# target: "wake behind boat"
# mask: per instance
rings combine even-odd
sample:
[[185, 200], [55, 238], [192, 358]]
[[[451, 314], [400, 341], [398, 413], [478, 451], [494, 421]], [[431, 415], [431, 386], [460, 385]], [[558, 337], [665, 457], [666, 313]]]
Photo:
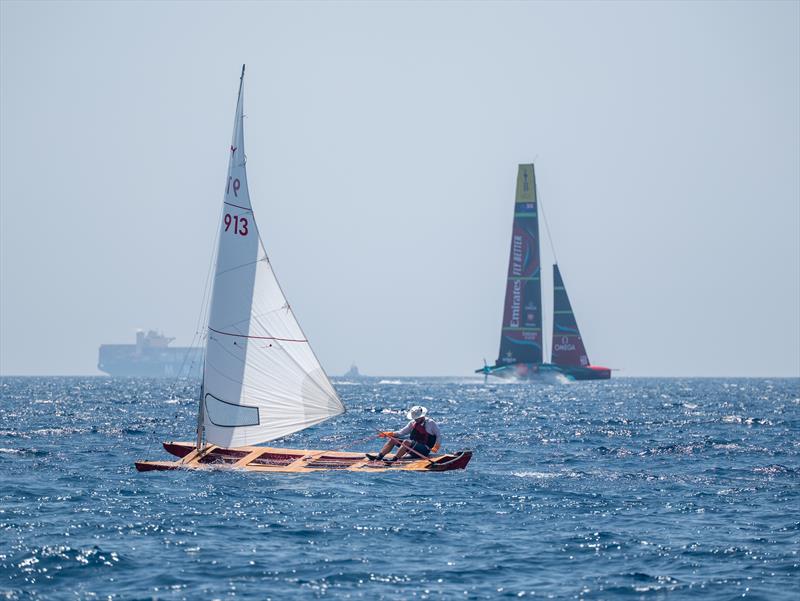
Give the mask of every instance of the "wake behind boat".
[[554, 312], [551, 363], [545, 363], [543, 345], [541, 276], [537, 193], [533, 163], [519, 165], [517, 183], [511, 247], [509, 262], [499, 355], [494, 366], [486, 365], [474, 372], [503, 378], [528, 380], [560, 375], [573, 380], [610, 379], [611, 369], [591, 365], [557, 264], [553, 265], [554, 285]]
[[138, 471], [230, 467], [256, 471], [289, 472], [317, 471], [326, 469], [440, 471], [464, 468], [471, 457], [470, 451], [415, 460], [376, 465], [359, 453], [288, 449], [253, 446], [278, 439], [313, 426], [345, 412], [345, 407], [315, 355], [279, 285], [259, 234], [248, 191], [243, 129], [243, 65], [238, 95], [212, 289], [201, 394], [199, 401], [196, 443], [165, 443], [165, 449], [180, 458], [176, 461], [136, 461]]

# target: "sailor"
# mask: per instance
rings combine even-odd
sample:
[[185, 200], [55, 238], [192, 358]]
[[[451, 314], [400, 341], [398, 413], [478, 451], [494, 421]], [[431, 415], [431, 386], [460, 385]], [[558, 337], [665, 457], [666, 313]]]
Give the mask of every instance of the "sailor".
[[[417, 458], [421, 455], [427, 457], [431, 452], [435, 452], [441, 447], [441, 435], [440, 430], [436, 422], [427, 416], [427, 408], [420, 406], [412, 406], [405, 415], [410, 421], [405, 427], [396, 432], [381, 432], [378, 436], [389, 439], [378, 454], [367, 453], [366, 458], [373, 460], [396, 461], [409, 453]], [[390, 452], [395, 446], [400, 446], [393, 458], [384, 459], [385, 455]], [[405, 440], [399, 440], [406, 436], [410, 437]]]

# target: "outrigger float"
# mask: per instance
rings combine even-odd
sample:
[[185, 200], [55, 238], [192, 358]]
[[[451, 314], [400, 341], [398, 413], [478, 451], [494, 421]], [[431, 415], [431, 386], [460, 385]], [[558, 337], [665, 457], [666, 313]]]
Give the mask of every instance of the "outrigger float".
[[201, 394], [199, 399], [196, 442], [164, 442], [164, 448], [179, 459], [172, 461], [140, 461], [135, 463], [137, 471], [233, 469], [262, 472], [297, 473], [337, 470], [368, 472], [401, 471], [439, 472], [465, 468], [472, 456], [471, 450], [429, 457], [404, 458], [392, 463], [368, 460], [363, 453], [279, 448], [257, 446], [308, 428], [345, 412], [345, 407], [310, 346], [274, 274], [255, 220], [248, 191], [243, 129], [243, 66], [240, 82], [218, 243], [207, 330]]

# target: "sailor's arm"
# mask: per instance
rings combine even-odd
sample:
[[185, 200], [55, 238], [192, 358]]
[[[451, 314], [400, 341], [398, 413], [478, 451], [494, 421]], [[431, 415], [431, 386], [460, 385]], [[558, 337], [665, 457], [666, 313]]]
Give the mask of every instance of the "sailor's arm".
[[414, 425], [414, 421], [410, 421], [405, 427], [398, 431], [394, 433], [395, 438], [396, 437], [400, 437], [404, 436], [409, 435], [412, 430]]

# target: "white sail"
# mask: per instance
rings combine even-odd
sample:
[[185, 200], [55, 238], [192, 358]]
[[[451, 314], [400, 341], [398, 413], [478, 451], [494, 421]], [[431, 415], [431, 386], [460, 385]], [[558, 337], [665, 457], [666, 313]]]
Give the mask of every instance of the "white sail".
[[320, 365], [293, 314], [274, 275], [255, 222], [248, 191], [244, 150], [242, 85], [244, 73], [243, 69], [238, 98], [219, 239], [209, 319], [201, 412], [206, 441], [224, 447], [252, 445], [276, 439], [311, 426], [344, 412], [344, 406]]

